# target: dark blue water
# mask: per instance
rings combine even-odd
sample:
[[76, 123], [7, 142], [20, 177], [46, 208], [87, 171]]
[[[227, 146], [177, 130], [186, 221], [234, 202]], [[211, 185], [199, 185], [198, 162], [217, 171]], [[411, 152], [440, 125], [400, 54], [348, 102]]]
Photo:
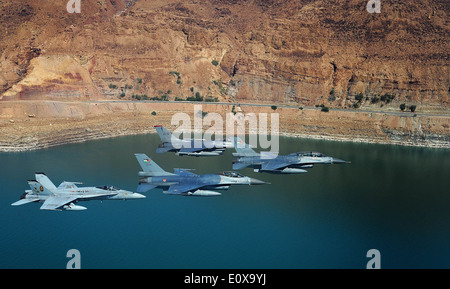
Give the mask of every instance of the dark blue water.
[[272, 185], [232, 187], [220, 197], [203, 198], [164, 195], [160, 190], [149, 191], [146, 199], [129, 201], [95, 201], [79, 203], [89, 210], [74, 212], [39, 211], [40, 204], [30, 204], [18, 207], [10, 207], [28, 187], [26, 180], [34, 178], [34, 172], [43, 171], [58, 185], [62, 181], [82, 181], [87, 186], [110, 184], [128, 190], [135, 190], [137, 186], [139, 166], [133, 154], [139, 152], [146, 153], [169, 172], [174, 168], [194, 168], [196, 173], [218, 172], [231, 169], [232, 150], [217, 158], [179, 157], [173, 154], [158, 155], [154, 152], [159, 139], [156, 134], [94, 141], [25, 153], [0, 153], [0, 268], [65, 268], [68, 261], [66, 254], [69, 249], [78, 249], [81, 255], [81, 268], [365, 268], [369, 259], [365, 255], [370, 248], [380, 250], [382, 268], [450, 268], [450, 150], [430, 149], [284, 138], [280, 139], [281, 154], [310, 149], [350, 161], [352, 164], [316, 166], [303, 175], [275, 175], [254, 173], [252, 169], [243, 169], [241, 173], [270, 182]]

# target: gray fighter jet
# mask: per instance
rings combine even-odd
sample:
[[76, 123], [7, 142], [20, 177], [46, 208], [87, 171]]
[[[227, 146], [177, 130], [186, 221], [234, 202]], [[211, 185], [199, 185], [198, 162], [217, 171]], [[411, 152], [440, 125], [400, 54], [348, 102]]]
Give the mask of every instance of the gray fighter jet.
[[112, 186], [94, 187], [77, 187], [76, 185], [81, 183], [63, 181], [57, 188], [44, 173], [35, 173], [35, 180], [29, 180], [28, 183], [30, 186], [31, 190], [26, 190], [19, 200], [11, 205], [14, 206], [22, 205], [33, 202], [40, 202], [44, 204], [39, 208], [42, 210], [52, 210], [57, 211], [66, 210], [77, 211], [86, 209], [87, 208], [75, 204], [80, 201], [101, 200], [119, 200], [138, 199], [145, 198], [144, 195], [123, 190], [117, 188]]
[[343, 160], [327, 156], [318, 152], [302, 152], [292, 153], [288, 155], [275, 155], [268, 153], [264, 155], [256, 152], [247, 144], [238, 137], [235, 137], [234, 141], [234, 145], [236, 152], [232, 155], [238, 158], [233, 160], [233, 170], [239, 170], [248, 167], [253, 167], [255, 172], [264, 172], [276, 174], [291, 174], [306, 173], [306, 168], [312, 168], [314, 164], [338, 164], [349, 163]]
[[183, 156], [185, 155], [190, 156], [215, 156], [222, 155], [225, 149], [233, 146], [232, 141], [222, 140], [224, 141], [208, 141], [204, 140], [182, 139], [177, 138], [170, 133], [167, 129], [160, 125], [156, 125], [155, 128], [157, 132], [160, 137], [162, 143], [158, 147], [156, 151], [157, 153], [174, 152], [178, 155]]
[[266, 182], [244, 176], [236, 172], [229, 171], [216, 174], [211, 174], [199, 175], [191, 172], [185, 169], [175, 169], [173, 173], [166, 172], [145, 154], [135, 154], [136, 157], [142, 169], [137, 175], [141, 178], [136, 192], [144, 193], [154, 188], [162, 188], [164, 193], [169, 194], [188, 196], [217, 196], [222, 194], [213, 190], [224, 190], [228, 189], [230, 185], [255, 185], [266, 184]]

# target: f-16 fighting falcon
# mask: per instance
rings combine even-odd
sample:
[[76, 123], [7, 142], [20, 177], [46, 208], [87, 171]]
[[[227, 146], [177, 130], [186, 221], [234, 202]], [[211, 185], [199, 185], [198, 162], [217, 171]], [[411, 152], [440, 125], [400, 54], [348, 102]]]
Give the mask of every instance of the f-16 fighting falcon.
[[173, 173], [166, 172], [145, 154], [135, 154], [136, 157], [142, 169], [137, 175], [141, 178], [136, 192], [143, 193], [155, 188], [162, 188], [164, 193], [169, 194], [188, 196], [217, 196], [222, 194], [213, 190], [224, 190], [228, 189], [230, 185], [254, 185], [267, 184], [259, 180], [244, 176], [236, 172], [229, 171], [217, 174], [211, 174], [199, 175], [191, 172], [185, 169], [175, 169]]
[[92, 187], [77, 187], [76, 185], [81, 183], [63, 181], [57, 188], [44, 173], [35, 173], [35, 180], [29, 180], [28, 183], [30, 186], [31, 190], [26, 190], [24, 194], [20, 197], [20, 200], [12, 204], [12, 206], [16, 206], [34, 202], [40, 202], [44, 204], [39, 208], [42, 210], [49, 210], [58, 211], [65, 210], [78, 211], [88, 209], [84, 207], [75, 204], [81, 201], [100, 200], [119, 200], [138, 199], [145, 198], [144, 195], [123, 190], [117, 188], [112, 186]]
[[289, 174], [306, 173], [306, 168], [312, 168], [314, 164], [341, 164], [349, 162], [336, 158], [330, 157], [318, 152], [302, 152], [292, 153], [288, 155], [275, 155], [268, 153], [265, 155], [255, 152], [252, 148], [238, 137], [235, 137], [234, 142], [235, 151], [237, 152], [232, 155], [238, 158], [233, 161], [233, 170], [239, 170], [248, 167], [253, 167], [255, 172], [264, 172], [276, 174]]
[[233, 146], [232, 141], [208, 141], [202, 140], [184, 139], [180, 139], [172, 135], [167, 129], [160, 125], [156, 125], [155, 128], [160, 137], [162, 143], [158, 147], [156, 151], [157, 153], [174, 152], [181, 156], [185, 155], [190, 156], [215, 156], [222, 155], [225, 149]]

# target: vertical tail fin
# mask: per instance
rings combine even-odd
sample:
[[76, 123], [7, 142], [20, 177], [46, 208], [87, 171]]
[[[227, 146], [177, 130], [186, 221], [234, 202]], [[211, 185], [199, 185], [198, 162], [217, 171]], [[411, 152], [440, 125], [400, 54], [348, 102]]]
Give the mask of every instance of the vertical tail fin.
[[44, 188], [51, 192], [53, 192], [57, 190], [57, 188], [54, 184], [45, 174], [46, 173], [36, 172], [35, 175], [36, 181], [41, 184]]
[[172, 174], [165, 171], [160, 167], [151, 159], [145, 154], [135, 154], [136, 157], [144, 173], [149, 176], [158, 176], [169, 175]]
[[172, 133], [165, 128], [161, 125], [157, 125], [155, 126], [154, 126], [159, 136], [160, 136], [161, 142], [166, 143], [171, 143], [172, 141]]
[[232, 155], [236, 156], [259, 156], [259, 154], [255, 152], [252, 148], [240, 138], [239, 137], [235, 137], [234, 140], [234, 147], [237, 153]]
[[40, 183], [34, 180], [29, 180], [28, 183], [33, 193], [41, 195], [53, 195], [53, 192]]

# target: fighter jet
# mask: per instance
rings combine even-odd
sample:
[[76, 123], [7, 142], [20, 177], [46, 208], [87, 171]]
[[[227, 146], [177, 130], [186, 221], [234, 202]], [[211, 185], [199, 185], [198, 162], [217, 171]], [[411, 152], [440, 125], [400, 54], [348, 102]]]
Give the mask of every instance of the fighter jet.
[[211, 174], [199, 175], [185, 169], [174, 169], [174, 173], [170, 173], [165, 171], [157, 164], [145, 154], [135, 154], [136, 157], [142, 169], [137, 175], [141, 178], [136, 192], [144, 193], [154, 188], [162, 188], [164, 193], [169, 194], [188, 196], [218, 196], [222, 194], [213, 190], [224, 190], [228, 189], [230, 185], [255, 185], [266, 184], [266, 182], [244, 176], [236, 172], [229, 171], [216, 174]]
[[145, 198], [144, 195], [119, 189], [113, 186], [91, 187], [77, 187], [77, 185], [82, 183], [63, 181], [57, 188], [44, 173], [35, 173], [35, 180], [29, 180], [28, 183], [30, 186], [31, 190], [26, 190], [19, 200], [11, 205], [14, 206], [22, 205], [33, 202], [40, 202], [44, 204], [40, 207], [41, 210], [66, 211], [75, 211], [86, 210], [87, 208], [75, 204], [81, 201], [100, 200], [119, 200], [138, 199]]
[[233, 170], [239, 170], [248, 167], [253, 167], [255, 172], [264, 172], [276, 174], [291, 174], [306, 173], [306, 168], [312, 168], [314, 164], [342, 164], [347, 162], [343, 160], [327, 156], [318, 152], [302, 152], [292, 153], [288, 155], [274, 155], [267, 152], [264, 156], [261, 154], [256, 152], [247, 144], [238, 137], [234, 137], [234, 145], [236, 152], [232, 155], [238, 158], [233, 160]]
[[181, 156], [185, 155], [190, 156], [215, 156], [222, 155], [225, 149], [233, 146], [233, 142], [225, 140], [223, 141], [214, 141], [196, 140], [190, 139], [186, 140], [184, 139], [180, 139], [172, 135], [167, 129], [160, 125], [156, 125], [155, 128], [160, 137], [162, 143], [158, 147], [156, 151], [158, 153], [172, 152], [176, 152], [176, 154]]

